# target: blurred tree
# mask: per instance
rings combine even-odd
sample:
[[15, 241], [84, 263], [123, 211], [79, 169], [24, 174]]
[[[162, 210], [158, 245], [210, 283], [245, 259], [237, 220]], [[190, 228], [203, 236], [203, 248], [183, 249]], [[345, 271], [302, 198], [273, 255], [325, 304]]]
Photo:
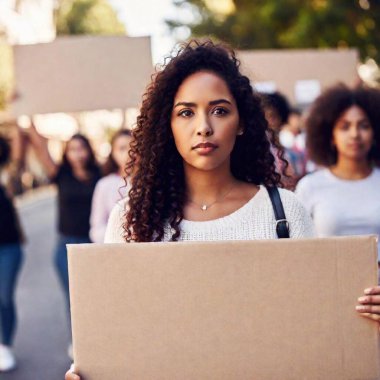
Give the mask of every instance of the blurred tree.
[[59, 0], [58, 7], [56, 13], [56, 18], [57, 34], [60, 35], [97, 34], [106, 35], [121, 35], [126, 33], [124, 25], [119, 20], [115, 11], [106, 0]]
[[185, 10], [185, 15], [192, 14], [191, 20], [166, 20], [169, 27], [175, 31], [187, 27], [193, 36], [197, 37], [207, 35], [228, 42], [237, 49], [270, 48], [355, 47], [359, 49], [362, 58], [373, 58], [380, 63], [380, 0], [225, 0], [173, 0], [177, 7]]

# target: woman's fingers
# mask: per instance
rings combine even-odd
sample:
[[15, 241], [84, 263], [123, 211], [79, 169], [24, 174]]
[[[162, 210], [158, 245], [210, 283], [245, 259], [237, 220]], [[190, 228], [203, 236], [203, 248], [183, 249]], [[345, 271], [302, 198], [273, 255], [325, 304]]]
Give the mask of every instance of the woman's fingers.
[[365, 295], [367, 296], [362, 296], [358, 298], [358, 302], [361, 304], [366, 305], [364, 304], [380, 305], [380, 295]]
[[74, 373], [72, 369], [70, 369], [70, 370], [66, 372], [65, 376], [65, 380], [80, 380], [80, 377], [76, 374]]
[[374, 287], [368, 288], [364, 290], [364, 293], [367, 295], [380, 295], [380, 286], [376, 286]]
[[[364, 317], [377, 322], [380, 322], [380, 315], [378, 314], [364, 313], [360, 313], [360, 316]], [[380, 330], [380, 325], [379, 327], [379, 332]]]
[[360, 313], [364, 313], [379, 314], [380, 316], [380, 305], [371, 305], [365, 304], [367, 305], [360, 305], [356, 306], [356, 310]]

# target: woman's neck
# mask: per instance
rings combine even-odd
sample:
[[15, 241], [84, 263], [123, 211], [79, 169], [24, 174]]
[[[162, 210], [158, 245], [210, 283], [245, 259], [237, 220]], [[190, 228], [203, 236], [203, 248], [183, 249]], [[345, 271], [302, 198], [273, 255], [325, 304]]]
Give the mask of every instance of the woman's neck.
[[338, 158], [337, 163], [330, 168], [331, 172], [338, 177], [343, 179], [352, 180], [359, 180], [368, 177], [372, 171], [372, 168], [370, 164], [367, 159], [359, 160], [353, 160], [342, 158]]
[[188, 201], [198, 204], [210, 204], [220, 199], [236, 186], [239, 182], [232, 175], [230, 171], [223, 168], [210, 171], [203, 171], [192, 168], [185, 168], [185, 178], [187, 191]]

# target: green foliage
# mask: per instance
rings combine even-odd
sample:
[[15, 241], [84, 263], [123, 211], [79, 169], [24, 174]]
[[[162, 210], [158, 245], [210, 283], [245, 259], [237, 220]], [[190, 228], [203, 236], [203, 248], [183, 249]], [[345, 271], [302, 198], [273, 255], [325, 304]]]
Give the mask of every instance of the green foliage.
[[0, 42], [0, 102], [0, 110], [4, 110], [6, 108], [7, 100], [10, 98], [12, 89], [13, 79], [12, 51], [11, 47], [9, 45]]
[[116, 13], [109, 3], [105, 0], [62, 0], [58, 9], [56, 17], [57, 33], [59, 35], [72, 35], [89, 34], [114, 35], [125, 34], [125, 30], [124, 26], [117, 17]]
[[174, 4], [179, 8], [190, 8], [193, 12], [193, 20], [186, 23], [168, 19], [167, 23], [171, 29], [175, 30], [180, 27], [187, 26], [193, 37], [208, 36], [225, 41], [239, 49], [282, 48], [349, 47], [357, 47], [363, 59], [370, 57], [380, 62], [380, 1], [376, 0], [237, 0], [231, 0], [233, 7], [230, 13], [222, 15], [209, 6], [210, 0], [174, 0]]

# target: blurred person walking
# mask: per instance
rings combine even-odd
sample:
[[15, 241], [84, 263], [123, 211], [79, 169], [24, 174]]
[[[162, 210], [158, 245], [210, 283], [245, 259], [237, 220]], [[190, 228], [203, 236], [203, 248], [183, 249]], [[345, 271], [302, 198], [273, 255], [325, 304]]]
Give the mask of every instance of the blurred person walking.
[[107, 160], [104, 166], [104, 172], [105, 176], [97, 182], [93, 195], [90, 220], [90, 237], [93, 242], [98, 243], [103, 243], [107, 224], [109, 216], [115, 204], [126, 196], [127, 192], [127, 185], [125, 179], [127, 175], [126, 171], [126, 167], [128, 160], [128, 154], [132, 137], [131, 132], [127, 129], [122, 129], [115, 133], [111, 141], [111, 151]]
[[289, 103], [286, 97], [282, 93], [278, 92], [268, 93], [262, 94], [262, 105], [264, 109], [265, 117], [268, 123], [269, 128], [274, 132], [278, 140], [280, 131], [287, 122], [291, 111]]
[[[90, 227], [90, 216], [92, 199], [95, 186], [101, 176], [100, 169], [95, 159], [94, 153], [88, 139], [84, 136], [80, 134], [73, 135], [67, 143], [65, 147], [61, 163], [56, 165], [49, 153], [46, 141], [37, 131], [33, 123], [29, 130], [29, 139], [36, 152], [37, 156], [43, 165], [50, 180], [57, 185], [58, 191], [58, 222], [59, 238], [56, 247], [54, 258], [55, 267], [63, 289], [66, 300], [68, 313], [69, 311], [69, 289], [68, 268], [66, 244], [78, 244], [91, 242], [89, 235]], [[71, 346], [69, 346], [69, 356], [71, 356]]]
[[307, 173], [308, 167], [308, 160], [306, 152], [306, 135], [303, 126], [302, 112], [294, 108], [290, 110], [287, 122], [281, 129], [279, 133], [279, 142], [285, 149], [287, 156], [287, 158], [293, 170], [293, 175], [297, 181]]
[[317, 234], [322, 237], [337, 235], [380, 234], [380, 198], [379, 194], [380, 184], [380, 90], [365, 88], [351, 89], [341, 83], [326, 90], [313, 104], [306, 122], [307, 132], [307, 146], [311, 159], [324, 168], [303, 178], [297, 186], [296, 193], [313, 218]]
[[[23, 241], [23, 236], [17, 214], [11, 199], [6, 190], [0, 183], [0, 372], [4, 372], [12, 370], [16, 367], [16, 359], [12, 350], [12, 346], [16, 329], [17, 319], [16, 307], [14, 298], [18, 275], [22, 266], [23, 254], [21, 245]], [[8, 142], [5, 138], [0, 136], [0, 171], [10, 160], [12, 156], [15, 164], [22, 158], [17, 156], [21, 153], [20, 145], [21, 143], [21, 137], [18, 133], [14, 136], [12, 149]]]
[[[261, 94], [261, 102], [268, 125], [268, 134], [272, 135], [271, 138], [277, 145], [281, 144], [279, 136], [282, 129], [287, 122], [290, 112], [290, 107], [287, 98], [279, 92], [275, 92], [273, 93], [269, 93]], [[286, 149], [280, 151], [272, 144], [271, 149], [276, 161], [276, 165], [283, 178], [282, 178], [285, 188], [293, 190], [295, 185], [295, 173], [288, 153]]]

